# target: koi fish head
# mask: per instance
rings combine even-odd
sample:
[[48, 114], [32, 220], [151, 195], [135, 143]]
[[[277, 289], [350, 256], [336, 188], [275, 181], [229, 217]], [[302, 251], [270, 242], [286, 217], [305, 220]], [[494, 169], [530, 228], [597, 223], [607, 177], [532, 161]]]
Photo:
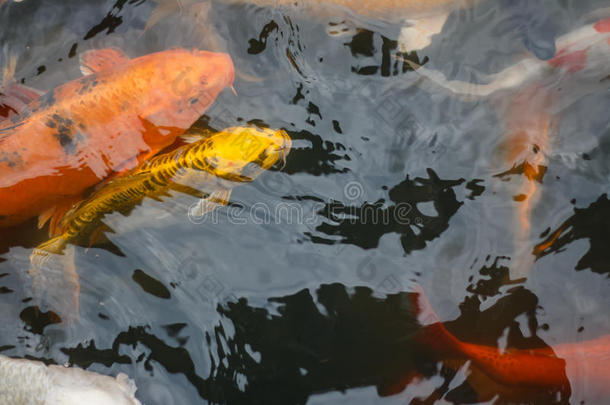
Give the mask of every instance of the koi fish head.
[[150, 88], [148, 109], [149, 113], [145, 118], [155, 125], [187, 129], [201, 116], [225, 87], [232, 85], [234, 78], [234, 68], [231, 58], [228, 54], [196, 50], [175, 49], [148, 55], [142, 58], [144, 67], [149, 72], [146, 76], [149, 83], [146, 87]]
[[277, 130], [241, 127], [227, 129], [207, 139], [204, 159], [213, 174], [219, 177], [235, 181], [245, 182], [254, 180], [259, 175], [273, 166], [280, 161], [284, 162], [291, 147], [291, 139], [285, 131]]

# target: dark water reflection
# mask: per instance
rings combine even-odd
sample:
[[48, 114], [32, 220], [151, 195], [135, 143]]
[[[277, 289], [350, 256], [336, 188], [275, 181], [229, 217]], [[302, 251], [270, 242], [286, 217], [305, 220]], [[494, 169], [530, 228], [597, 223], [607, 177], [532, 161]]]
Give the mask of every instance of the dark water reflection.
[[[229, 51], [239, 72], [235, 84], [238, 96], [225, 91], [197, 124], [204, 129], [256, 123], [288, 130], [294, 145], [283, 170], [273, 170], [234, 191], [231, 205], [199, 225], [162, 203], [147, 201], [126, 217], [116, 213], [108, 218], [110, 244], [75, 250], [81, 285], [81, 320], [67, 325], [46, 309], [38, 310], [30, 297], [27, 270], [30, 250], [46, 238], [33, 222], [0, 231], [0, 350], [3, 354], [78, 365], [105, 374], [127, 373], [137, 382], [139, 399], [145, 404], [240, 403], [248, 404], [431, 403], [440, 398], [452, 403], [513, 400], [504, 386], [485, 391], [452, 363], [439, 361], [412, 337], [421, 329], [414, 316], [411, 300], [413, 281], [419, 283], [448, 329], [461, 340], [495, 347], [538, 348], [593, 339], [610, 333], [608, 230], [608, 146], [610, 97], [606, 86], [578, 101], [564, 115], [549, 156], [541, 200], [533, 211], [532, 229], [523, 254], [537, 259], [527, 281], [512, 275], [520, 246], [515, 246], [512, 182], [495, 178], [493, 151], [503, 134], [494, 110], [484, 102], [468, 102], [422, 89], [402, 56], [466, 78], [470, 72], [496, 72], [510, 65], [529, 48], [541, 59], [554, 51], [549, 37], [575, 29], [581, 16], [608, 3], [600, 1], [484, 2], [474, 10], [456, 12], [431, 46], [415, 54], [398, 54], [394, 27], [366, 28], [346, 37], [330, 38], [325, 33], [327, 19], [309, 18], [294, 12], [215, 2], [208, 20], [175, 13], [144, 32], [154, 1], [76, 1], [26, 0], [0, 8], [0, 41], [19, 57], [16, 77], [25, 84], [45, 91], [80, 76], [77, 55], [84, 50], [118, 45], [132, 57], [177, 46]], [[576, 403], [588, 393], [564, 389], [522, 394], [535, 403]], [[413, 375], [423, 376], [422, 382], [406, 384]]]

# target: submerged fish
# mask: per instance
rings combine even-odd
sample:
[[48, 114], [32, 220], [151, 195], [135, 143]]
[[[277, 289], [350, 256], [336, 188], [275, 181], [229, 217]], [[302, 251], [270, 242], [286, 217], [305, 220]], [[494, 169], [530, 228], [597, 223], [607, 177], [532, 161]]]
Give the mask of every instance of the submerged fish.
[[[561, 112], [586, 95], [607, 88], [610, 82], [606, 79], [610, 73], [610, 19], [601, 19], [562, 36], [556, 41], [557, 55], [546, 62], [531, 56], [497, 74], [490, 76], [487, 84], [475, 84], [454, 80], [448, 80], [442, 73], [411, 64], [425, 80], [426, 85], [440, 87], [468, 100], [487, 97], [496, 109], [504, 130], [504, 137], [498, 147], [500, 164], [510, 168], [497, 176], [517, 174], [525, 176], [514, 197], [517, 208], [518, 228], [515, 239], [517, 247], [530, 235], [532, 209], [539, 197], [539, 191], [546, 169], [546, 157], [551, 152], [553, 138]], [[523, 255], [519, 247], [515, 269], [518, 275], [525, 276], [533, 264], [534, 256]]]
[[[262, 173], [286, 157], [291, 147], [291, 141], [286, 131], [241, 127], [227, 129], [193, 143], [182, 146], [169, 153], [155, 157], [129, 172], [110, 181], [67, 213], [59, 224], [57, 236], [37, 247], [31, 255], [32, 269], [30, 273], [34, 280], [34, 289], [40, 292], [49, 291], [49, 285], [59, 284], [73, 286], [78, 294], [77, 275], [73, 267], [62, 264], [62, 273], [58, 274], [60, 270], [48, 265], [53, 255], [61, 257], [67, 245], [80, 242], [90, 246], [105, 231], [110, 231], [103, 222], [106, 215], [116, 212], [126, 215], [146, 198], [160, 200], [174, 192], [201, 198], [200, 203], [190, 215], [201, 216], [218, 206], [228, 204], [232, 187], [245, 182], [251, 182]], [[54, 307], [63, 306], [60, 300], [54, 300]]]
[[470, 371], [475, 375], [468, 380], [479, 395], [479, 401], [490, 400], [499, 390], [520, 403], [545, 390], [552, 390], [570, 395], [571, 403], [600, 403], [610, 396], [610, 369], [607, 364], [610, 359], [610, 335], [605, 335], [593, 340], [576, 343], [556, 344], [551, 348], [537, 349], [509, 349], [502, 351], [495, 347], [467, 343], [459, 340], [448, 331], [440, 321], [421, 291], [417, 297], [418, 320], [424, 326], [417, 336], [419, 343], [433, 353], [439, 359], [451, 363], [451, 359], [460, 360], [459, 368], [466, 360], [471, 362]]
[[[609, 68], [607, 62], [610, 49], [610, 18], [605, 18], [584, 26], [557, 38], [555, 46], [557, 50], [555, 57], [546, 61], [535, 58], [530, 55], [523, 58], [518, 62], [500, 72], [481, 79], [486, 84], [478, 84], [456, 80], [448, 80], [443, 73], [419, 66], [410, 61], [406, 61], [430, 84], [437, 88], [449, 90], [454, 94], [468, 100], [500, 95], [505, 91], [514, 91], [542, 81], [558, 85], [577, 81], [579, 85], [585, 85], [585, 91], [589, 92], [600, 88], [599, 84], [608, 74]], [[563, 109], [584, 95], [582, 91], [568, 97], [568, 102], [562, 104]]]
[[557, 119], [549, 110], [557, 100], [557, 95], [544, 86], [534, 84], [504, 99], [496, 100], [494, 104], [501, 118], [504, 133], [501, 142], [497, 145], [495, 166], [511, 168], [494, 176], [504, 178], [512, 176], [511, 182], [517, 182], [516, 187], [512, 188], [516, 214], [516, 222], [514, 231], [515, 249], [514, 267], [516, 276], [526, 276], [533, 264], [534, 258], [526, 253], [530, 248], [529, 242], [525, 243], [525, 249], [520, 249], [520, 245], [529, 240], [531, 232], [531, 221], [532, 211], [541, 196], [541, 189], [547, 169], [547, 155], [551, 148], [551, 137], [556, 131]]
[[0, 354], [0, 404], [13, 405], [79, 405], [83, 404], [100, 405], [142, 405], [135, 397], [136, 386], [126, 375], [121, 373], [115, 378], [95, 373], [74, 367], [65, 367], [54, 365], [47, 366], [41, 362], [21, 359], [13, 359]]
[[52, 215], [55, 220], [87, 189], [113, 173], [130, 169], [169, 145], [195, 122], [213, 102], [221, 90], [232, 83], [234, 75], [233, 63], [228, 55], [195, 50], [175, 49], [147, 55], [130, 60], [117, 49], [87, 51], [81, 55], [81, 69], [86, 76], [60, 86], [36, 99], [32, 91], [23, 89], [17, 84], [7, 85], [2, 92], [8, 96], [0, 100], [3, 104], [12, 104], [19, 114], [0, 122], [0, 227], [17, 224], [38, 215], [42, 226]]
[[[311, 0], [299, 2], [292, 0], [227, 0], [226, 2], [236, 4], [252, 4], [262, 7], [295, 7], [299, 10], [314, 16], [333, 17], [350, 17], [355, 18], [362, 17], [394, 23], [405, 24], [398, 41], [402, 50], [412, 51], [424, 48], [430, 44], [430, 38], [441, 31], [449, 15], [453, 11], [463, 7], [469, 7], [481, 0]], [[167, 16], [179, 10], [188, 14], [194, 7], [197, 11], [201, 10], [201, 4], [210, 0], [160, 0], [158, 7], [154, 10], [148, 23], [148, 27], [157, 23]], [[332, 35], [341, 35], [342, 31], [336, 28], [338, 24], [334, 24], [335, 29], [328, 32]]]

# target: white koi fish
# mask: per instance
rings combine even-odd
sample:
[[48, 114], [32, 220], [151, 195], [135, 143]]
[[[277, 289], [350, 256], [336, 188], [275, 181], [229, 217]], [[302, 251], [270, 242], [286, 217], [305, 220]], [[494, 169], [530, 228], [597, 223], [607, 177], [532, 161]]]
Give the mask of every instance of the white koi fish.
[[121, 373], [115, 378], [99, 374], [74, 367], [65, 367], [53, 365], [47, 366], [41, 362], [22, 359], [13, 359], [0, 354], [0, 404], [15, 405], [141, 405], [140, 401], [135, 398], [136, 386], [126, 375]]

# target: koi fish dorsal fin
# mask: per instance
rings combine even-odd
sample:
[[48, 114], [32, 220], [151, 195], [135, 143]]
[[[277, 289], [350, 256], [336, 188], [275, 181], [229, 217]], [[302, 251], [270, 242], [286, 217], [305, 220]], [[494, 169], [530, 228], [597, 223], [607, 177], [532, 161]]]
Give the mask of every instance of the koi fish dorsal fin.
[[87, 75], [102, 71], [108, 70], [125, 63], [129, 61], [129, 57], [122, 51], [116, 48], [105, 48], [107, 49], [85, 51], [80, 56], [80, 67], [82, 75]]

